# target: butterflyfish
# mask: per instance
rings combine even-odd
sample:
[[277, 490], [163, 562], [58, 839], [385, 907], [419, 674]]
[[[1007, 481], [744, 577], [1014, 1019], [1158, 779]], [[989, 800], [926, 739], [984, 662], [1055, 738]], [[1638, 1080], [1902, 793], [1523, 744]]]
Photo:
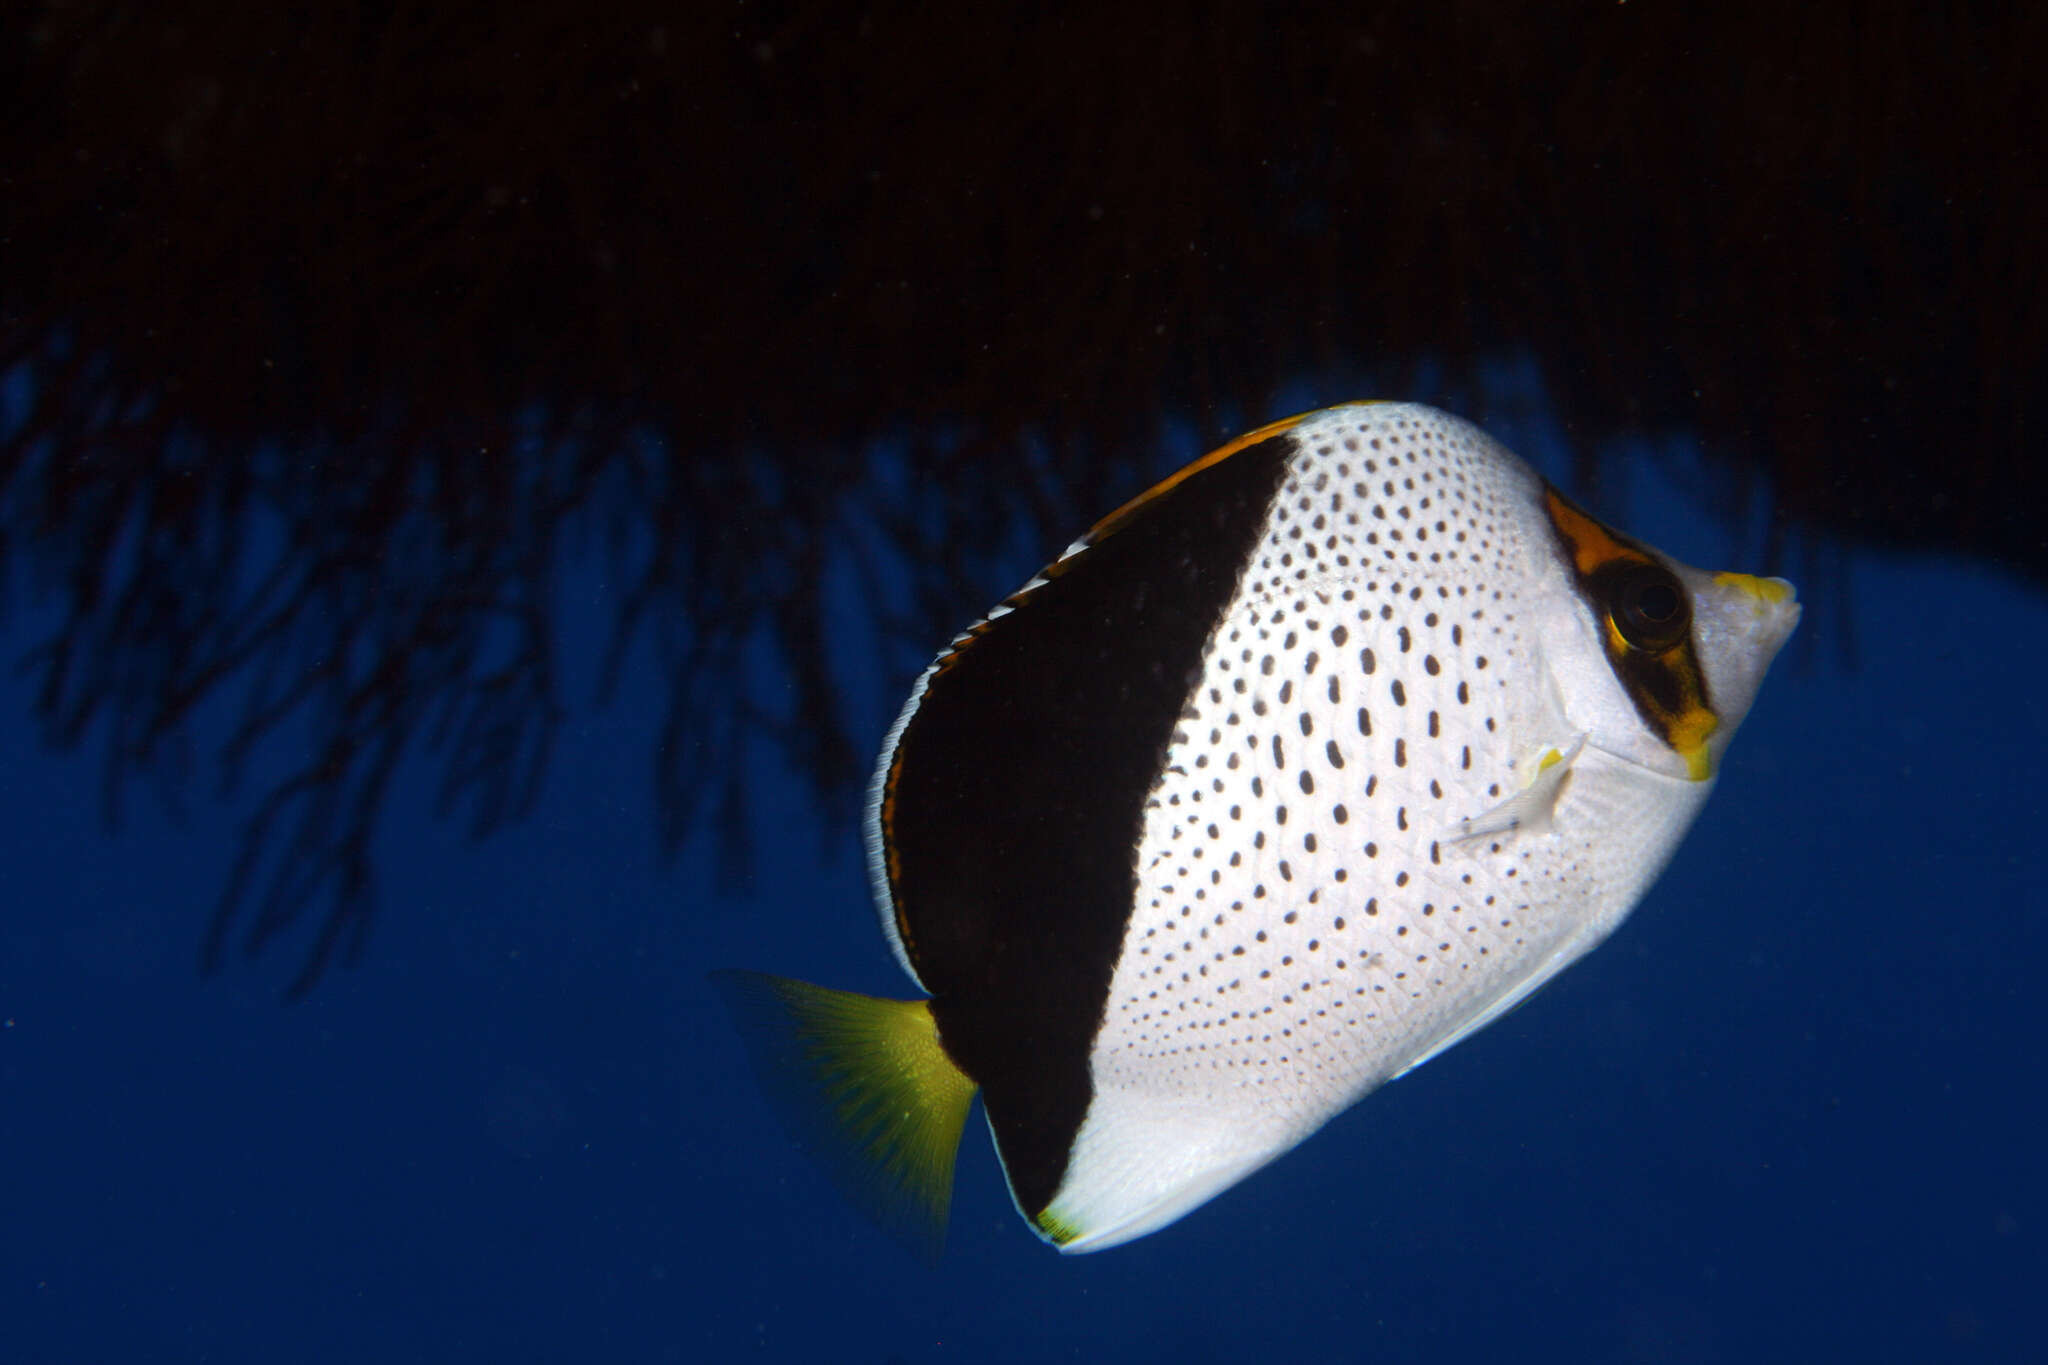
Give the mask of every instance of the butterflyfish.
[[915, 683], [883, 747], [866, 806], [866, 850], [883, 936], [923, 998], [890, 1001], [752, 973], [719, 974], [763, 1070], [862, 1203], [927, 1242], [943, 1232], [960, 1134], [978, 1094], [1017, 1210], [1042, 1239], [1069, 1253], [1109, 1248], [1169, 1225], [1288, 1151], [1365, 1096], [1495, 1021], [1614, 931], [1664, 867], [1708, 796], [1720, 759], [1801, 610], [1784, 580], [1690, 568], [1598, 521], [1472, 424], [1418, 404], [1360, 402], [1274, 422], [1199, 459], [1107, 516], [943, 649]]

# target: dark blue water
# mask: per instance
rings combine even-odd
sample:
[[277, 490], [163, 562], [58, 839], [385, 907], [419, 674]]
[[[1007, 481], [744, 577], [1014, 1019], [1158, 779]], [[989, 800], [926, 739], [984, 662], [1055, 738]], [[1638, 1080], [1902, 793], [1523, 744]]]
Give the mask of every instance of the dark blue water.
[[[591, 608], [562, 646], [573, 716], [532, 818], [478, 845], [432, 814], [436, 765], [412, 757], [379, 826], [383, 913], [364, 965], [330, 973], [304, 1005], [277, 1003], [304, 940], [202, 980], [196, 951], [250, 800], [187, 787], [183, 822], [138, 790], [116, 833], [103, 827], [98, 762], [41, 747], [19, 677], [0, 690], [0, 1361], [800, 1360], [897, 1361], [2036, 1360], [2048, 1187], [2039, 1156], [2048, 920], [2041, 891], [2048, 603], [1991, 566], [1849, 554], [1847, 610], [1820, 600], [1764, 688], [1698, 828], [1629, 924], [1528, 1006], [1352, 1111], [1292, 1155], [1161, 1234], [1095, 1257], [1054, 1255], [1014, 1216], [980, 1122], [969, 1126], [947, 1257], [930, 1270], [860, 1220], [773, 1123], [704, 971], [745, 965], [884, 994], [907, 991], [876, 930], [853, 832], [827, 837], [804, 786], [767, 750], [756, 755], [755, 858], [743, 894], [718, 895], [709, 841], [660, 859], [647, 794], [660, 684], [644, 658], [607, 709], [588, 704], [611, 588], [591, 565], [569, 568], [562, 600]], [[1702, 516], [1681, 461], [1649, 463], [1599, 510], [1682, 559], [1739, 568], [1755, 537]], [[859, 662], [846, 713], [878, 744], [909, 675]], [[1, 643], [13, 657], [50, 624], [32, 605]], [[749, 684], [773, 702], [789, 683], [758, 666]], [[1021, 552], [1007, 589], [1057, 545]], [[213, 715], [193, 735], [203, 756], [226, 721]]]

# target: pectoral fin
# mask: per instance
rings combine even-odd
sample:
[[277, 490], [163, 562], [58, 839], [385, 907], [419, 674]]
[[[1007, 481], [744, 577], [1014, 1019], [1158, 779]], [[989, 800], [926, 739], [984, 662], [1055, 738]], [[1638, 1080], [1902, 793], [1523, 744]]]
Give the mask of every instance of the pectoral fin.
[[1587, 739], [1581, 733], [1563, 753], [1554, 747], [1544, 750], [1534, 763], [1534, 776], [1528, 785], [1485, 813], [1459, 822], [1454, 828], [1450, 842], [1460, 845], [1522, 833], [1539, 833], [1548, 831], [1556, 802]]

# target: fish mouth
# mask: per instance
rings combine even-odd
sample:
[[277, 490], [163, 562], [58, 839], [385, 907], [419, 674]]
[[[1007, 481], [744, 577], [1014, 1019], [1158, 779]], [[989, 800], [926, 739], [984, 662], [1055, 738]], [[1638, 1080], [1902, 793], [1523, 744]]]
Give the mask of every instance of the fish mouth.
[[1719, 723], [1706, 739], [1704, 756], [1710, 768], [1718, 766], [1719, 757], [1751, 708], [1765, 673], [1801, 619], [1802, 611], [1795, 586], [1785, 579], [1734, 572], [1701, 574], [1692, 582], [1695, 645], [1704, 676], [1707, 699]]
[[1789, 604], [1797, 607], [1797, 595], [1795, 586], [1787, 580], [1774, 577], [1764, 577], [1736, 572], [1720, 572], [1713, 577], [1716, 583], [1730, 588], [1760, 603], [1773, 606]]

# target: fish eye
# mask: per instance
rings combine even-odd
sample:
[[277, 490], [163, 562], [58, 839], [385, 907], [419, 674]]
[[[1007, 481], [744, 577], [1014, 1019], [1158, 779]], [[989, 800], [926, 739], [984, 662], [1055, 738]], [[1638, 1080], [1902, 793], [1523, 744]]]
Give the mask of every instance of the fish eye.
[[1610, 620], [1630, 647], [1649, 652], [1662, 652], [1683, 641], [1690, 627], [1689, 599], [1673, 573], [1654, 562], [1632, 562], [1614, 574], [1606, 592]]

